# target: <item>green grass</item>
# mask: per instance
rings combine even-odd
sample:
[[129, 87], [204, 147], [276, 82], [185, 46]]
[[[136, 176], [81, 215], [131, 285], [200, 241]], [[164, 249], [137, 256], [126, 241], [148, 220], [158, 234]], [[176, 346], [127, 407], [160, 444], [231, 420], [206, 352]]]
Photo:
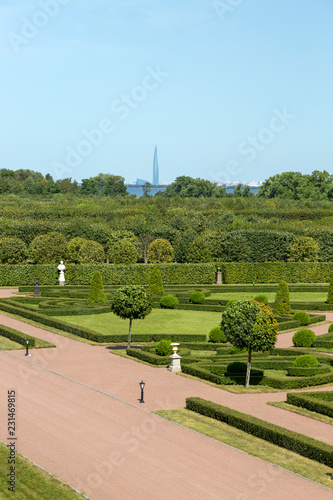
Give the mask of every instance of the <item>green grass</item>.
[[[221, 313], [217, 312], [197, 312], [178, 310], [172, 310], [155, 309], [143, 320], [133, 320], [132, 334], [148, 334], [152, 333], [179, 334], [208, 334], [212, 328], [218, 326], [221, 321]], [[111, 312], [97, 315], [67, 316], [63, 319], [70, 323], [88, 328], [103, 334], [127, 334], [129, 327], [129, 320], [123, 320]]]
[[[0, 336], [0, 349], [3, 350], [14, 350], [25, 349], [25, 347], [21, 344], [17, 343], [6, 338], [7, 337]], [[55, 347], [55, 345], [41, 339], [36, 338], [35, 341], [35, 349], [38, 348], [48, 348]]]
[[73, 500], [85, 498], [68, 486], [62, 483], [57, 479], [33, 464], [17, 453], [15, 458], [16, 476], [16, 487], [15, 492], [8, 491], [8, 487], [6, 475], [9, 473], [8, 456], [8, 450], [4, 444], [0, 442], [0, 499], [11, 498], [18, 500], [38, 500], [42, 499], [63, 500]]
[[[270, 303], [274, 303], [276, 295], [276, 292], [262, 292], [258, 289], [257, 291], [251, 292], [234, 292], [214, 293], [210, 295], [212, 296], [206, 298], [204, 302], [208, 302], [211, 298], [211, 300], [229, 300], [233, 299], [242, 300], [252, 300], [255, 296], [260, 295], [265, 295]], [[325, 302], [327, 298], [327, 292], [290, 292], [290, 302]]]
[[165, 418], [201, 433], [212, 438], [244, 451], [252, 455], [284, 468], [311, 480], [332, 488], [332, 481], [330, 478], [332, 474], [332, 470], [328, 467], [301, 456], [297, 454], [250, 435], [238, 429], [231, 427], [226, 424], [185, 409], [177, 410], [165, 410], [154, 412]]
[[267, 404], [281, 408], [285, 410], [305, 416], [328, 424], [333, 425], [333, 418], [330, 417], [325, 415], [322, 415], [316, 412], [300, 407], [295, 406], [287, 403], [285, 402], [268, 402]]

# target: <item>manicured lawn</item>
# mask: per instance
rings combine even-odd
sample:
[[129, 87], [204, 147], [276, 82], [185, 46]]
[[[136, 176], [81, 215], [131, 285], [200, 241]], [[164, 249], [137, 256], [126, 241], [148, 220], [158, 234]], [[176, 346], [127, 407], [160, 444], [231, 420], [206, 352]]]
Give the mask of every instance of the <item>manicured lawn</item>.
[[[226, 300], [236, 299], [237, 300], [251, 300], [257, 295], [265, 295], [270, 303], [275, 302], [276, 292], [261, 292], [258, 286], [258, 289], [254, 289], [253, 292], [237, 292], [213, 293], [205, 299], [205, 303], [209, 301], [209, 299]], [[327, 298], [327, 292], [290, 292], [290, 302], [325, 302]]]
[[[169, 334], [208, 334], [212, 328], [218, 326], [221, 321], [221, 313], [217, 312], [197, 312], [178, 310], [170, 310], [155, 309], [143, 320], [133, 320], [132, 333], [137, 334], [162, 333]], [[129, 320], [123, 320], [117, 316], [110, 312], [96, 315], [68, 316], [62, 318], [67, 322], [88, 328], [103, 334], [127, 334], [129, 327]]]
[[0, 441], [0, 498], [3, 499], [27, 500], [31, 499], [38, 500], [42, 499], [63, 500], [76, 500], [84, 498], [69, 487], [60, 482], [60, 481], [39, 468], [17, 453], [15, 457], [16, 487], [15, 492], [8, 491], [7, 477], [6, 476], [9, 472], [8, 457], [9, 455], [8, 450], [4, 444]]
[[318, 463], [292, 452], [284, 449], [232, 427], [226, 424], [185, 409], [177, 410], [166, 410], [154, 412], [158, 415], [201, 433], [212, 438], [244, 451], [252, 455], [272, 463], [331, 488], [332, 488], [332, 480], [330, 479], [332, 471], [329, 467]]

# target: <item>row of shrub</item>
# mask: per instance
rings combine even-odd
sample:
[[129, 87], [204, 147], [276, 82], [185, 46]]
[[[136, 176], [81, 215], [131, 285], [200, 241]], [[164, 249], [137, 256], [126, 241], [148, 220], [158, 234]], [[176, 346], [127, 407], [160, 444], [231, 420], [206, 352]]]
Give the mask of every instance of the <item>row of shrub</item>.
[[237, 428], [247, 433], [265, 440], [276, 445], [313, 460], [333, 468], [333, 462], [332, 447], [325, 443], [273, 424], [267, 422], [258, 418], [217, 404], [200, 398], [186, 398], [186, 408], [195, 412], [220, 421]]
[[[310, 262], [287, 263], [275, 262], [253, 263], [240, 262], [236, 263], [228, 263], [220, 263], [223, 283], [230, 284], [253, 283], [278, 283], [284, 280], [289, 283], [328, 283], [333, 273], [333, 262], [314, 263]], [[76, 285], [89, 285], [93, 272], [97, 270], [101, 272], [104, 284], [120, 285], [125, 284], [148, 284], [148, 275], [147, 270], [151, 265], [138, 264], [120, 265], [97, 264], [93, 265], [67, 265], [65, 273], [66, 283]], [[0, 286], [34, 285], [36, 276], [40, 278], [40, 285], [56, 285], [58, 281], [58, 272], [55, 265], [0, 265]], [[216, 263], [200, 264], [171, 264], [154, 264], [161, 272], [163, 279], [168, 284], [212, 284], [216, 282]]]
[[0, 336], [7, 338], [10, 340], [15, 342], [24, 346], [26, 346], [26, 339], [30, 340], [29, 341], [29, 347], [34, 349], [35, 345], [35, 337], [33, 337], [23, 333], [16, 330], [3, 325], [0, 325]]
[[297, 393], [287, 393], [287, 403], [295, 406], [304, 408], [330, 417], [333, 418], [333, 392], [325, 393], [326, 392], [313, 393], [310, 392], [301, 394]]

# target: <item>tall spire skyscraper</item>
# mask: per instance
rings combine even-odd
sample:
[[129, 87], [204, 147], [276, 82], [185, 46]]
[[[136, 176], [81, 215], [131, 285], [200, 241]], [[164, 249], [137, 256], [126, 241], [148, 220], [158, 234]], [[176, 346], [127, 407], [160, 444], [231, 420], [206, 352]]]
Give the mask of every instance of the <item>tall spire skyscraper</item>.
[[153, 163], [153, 185], [155, 186], [159, 185], [159, 170], [158, 161], [157, 150], [157, 146], [155, 146], [154, 156]]

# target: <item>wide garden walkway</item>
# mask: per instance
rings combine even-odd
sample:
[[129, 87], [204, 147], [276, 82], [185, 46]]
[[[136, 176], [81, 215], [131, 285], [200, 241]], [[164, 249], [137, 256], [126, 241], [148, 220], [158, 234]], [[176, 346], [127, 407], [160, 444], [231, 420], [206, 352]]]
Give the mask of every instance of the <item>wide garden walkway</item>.
[[[64, 481], [95, 499], [193, 499], [224, 499], [229, 500], [292, 499], [296, 496], [305, 500], [314, 498], [327, 499], [332, 498], [332, 491], [245, 454], [153, 415], [150, 410], [184, 407], [185, 397], [200, 396], [254, 415], [333, 445], [332, 426], [266, 405], [267, 401], [285, 401], [285, 393], [235, 395], [201, 382], [170, 373], [164, 368], [155, 368], [116, 356], [104, 347], [90, 346], [1, 315], [0, 323], [56, 344], [56, 349], [32, 350], [30, 358], [24, 357], [24, 351], [0, 352], [1, 366], [0, 386], [3, 402], [9, 389], [17, 390], [18, 434], [18, 450], [25, 455]], [[146, 384], [144, 405], [138, 402], [140, 394], [139, 383], [142, 379]], [[0, 403], [0, 421], [6, 422], [6, 404]], [[0, 439], [6, 441], [6, 428], [2, 425], [0, 429]]]

